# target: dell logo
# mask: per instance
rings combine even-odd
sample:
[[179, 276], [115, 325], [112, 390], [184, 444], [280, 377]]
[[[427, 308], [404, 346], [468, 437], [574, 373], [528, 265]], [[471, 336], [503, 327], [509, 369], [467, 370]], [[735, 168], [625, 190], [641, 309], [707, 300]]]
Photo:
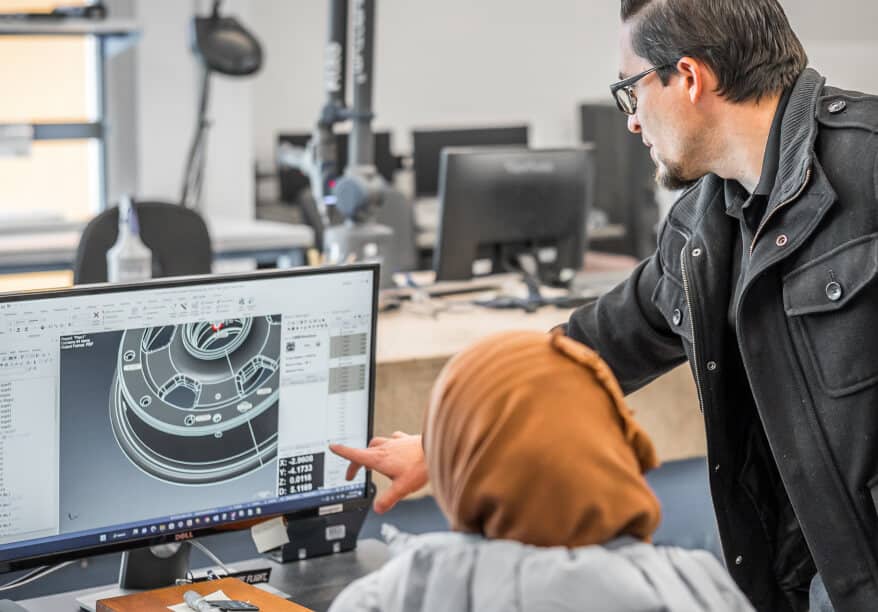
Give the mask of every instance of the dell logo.
[[183, 532], [175, 534], [174, 537], [175, 541], [182, 541], [192, 539], [194, 536], [192, 531], [186, 531], [188, 532]]

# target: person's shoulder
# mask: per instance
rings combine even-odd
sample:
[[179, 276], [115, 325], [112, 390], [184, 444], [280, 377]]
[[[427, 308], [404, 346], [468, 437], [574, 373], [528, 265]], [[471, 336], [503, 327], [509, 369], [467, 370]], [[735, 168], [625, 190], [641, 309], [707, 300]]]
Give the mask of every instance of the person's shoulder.
[[817, 102], [816, 115], [817, 120], [822, 126], [832, 129], [849, 129], [858, 130], [870, 134], [878, 131], [878, 95], [828, 86], [823, 89]]
[[614, 612], [654, 609], [693, 610], [704, 612], [750, 612], [751, 608], [728, 574], [710, 553], [655, 546], [629, 537], [622, 537], [605, 544], [573, 548], [534, 549], [521, 560], [521, 594], [525, 609], [540, 609], [549, 596], [554, 602], [573, 602], [567, 607], [559, 603], [554, 609], [565, 610], [581, 609], [581, 601], [607, 602], [603, 609]]
[[470, 581], [479, 548], [484, 540], [480, 537], [452, 532], [439, 532], [416, 535], [404, 533], [392, 527], [382, 529], [382, 534], [388, 544], [391, 556], [381, 568], [349, 584], [337, 597], [330, 608], [330, 612], [406, 612], [412, 604], [418, 609], [426, 609], [425, 602], [434, 601], [438, 593], [450, 600], [460, 599]]
[[694, 599], [703, 602], [705, 610], [722, 610], [746, 612], [753, 610], [752, 606], [736, 584], [726, 569], [713, 554], [705, 550], [687, 549], [670, 546], [655, 546], [654, 550], [661, 565], [673, 570], [673, 575], [679, 577], [681, 587], [691, 593]]

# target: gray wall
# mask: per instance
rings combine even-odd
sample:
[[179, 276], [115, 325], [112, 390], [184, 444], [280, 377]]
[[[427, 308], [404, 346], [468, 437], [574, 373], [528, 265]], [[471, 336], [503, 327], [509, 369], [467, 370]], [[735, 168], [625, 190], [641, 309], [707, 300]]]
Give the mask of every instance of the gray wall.
[[[618, 3], [612, 0], [552, 0], [540, 4], [529, 0], [378, 0], [376, 89], [375, 94], [376, 126], [394, 129], [396, 150], [409, 150], [409, 130], [414, 126], [484, 124], [525, 121], [531, 124], [533, 143], [539, 146], [572, 144], [578, 139], [575, 106], [583, 100], [608, 99], [607, 86], [617, 74]], [[263, 41], [267, 65], [254, 80], [216, 80], [212, 101], [213, 128], [210, 135], [205, 200], [208, 211], [241, 217], [251, 215], [253, 198], [252, 159], [271, 164], [276, 131], [310, 129], [322, 103], [322, 69], [327, 0], [229, 0], [226, 11], [235, 13]], [[137, 16], [144, 33], [137, 49], [137, 164], [140, 193], [152, 196], [177, 197], [187, 144], [193, 129], [196, 100], [196, 68], [187, 48], [186, 24], [195, 3], [191, 0], [136, 0]], [[855, 0], [836, 0], [829, 4], [784, 0], [791, 21], [804, 41], [813, 65], [826, 73], [832, 84], [878, 93], [878, 72], [873, 67], [878, 54], [878, 3]]]
[[826, 3], [797, 0], [782, 0], [792, 25], [802, 39], [812, 65], [827, 76], [829, 84], [878, 94], [878, 71], [874, 68], [878, 57], [878, 32], [875, 27], [878, 22], [878, 4], [870, 0], [836, 0]]

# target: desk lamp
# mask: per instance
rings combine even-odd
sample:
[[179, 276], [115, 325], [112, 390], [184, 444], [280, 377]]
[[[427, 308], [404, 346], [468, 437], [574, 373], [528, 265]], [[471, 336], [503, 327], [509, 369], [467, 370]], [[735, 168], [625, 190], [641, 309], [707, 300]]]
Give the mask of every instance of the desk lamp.
[[214, 0], [210, 16], [195, 16], [191, 22], [192, 49], [203, 68], [196, 129], [188, 155], [180, 203], [186, 207], [198, 209], [205, 164], [207, 131], [210, 125], [207, 115], [210, 79], [213, 73], [234, 77], [248, 76], [257, 72], [263, 64], [263, 51], [259, 42], [235, 17], [221, 16], [219, 11], [222, 0]]

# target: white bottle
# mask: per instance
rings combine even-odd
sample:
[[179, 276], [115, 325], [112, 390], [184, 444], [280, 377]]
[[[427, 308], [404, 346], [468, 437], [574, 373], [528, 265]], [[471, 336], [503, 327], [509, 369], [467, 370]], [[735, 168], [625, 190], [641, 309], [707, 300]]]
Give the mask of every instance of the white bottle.
[[129, 196], [123, 194], [119, 206], [119, 217], [118, 234], [116, 242], [107, 252], [107, 273], [109, 282], [133, 282], [147, 280], [152, 277], [152, 252], [141, 240], [136, 212]]

